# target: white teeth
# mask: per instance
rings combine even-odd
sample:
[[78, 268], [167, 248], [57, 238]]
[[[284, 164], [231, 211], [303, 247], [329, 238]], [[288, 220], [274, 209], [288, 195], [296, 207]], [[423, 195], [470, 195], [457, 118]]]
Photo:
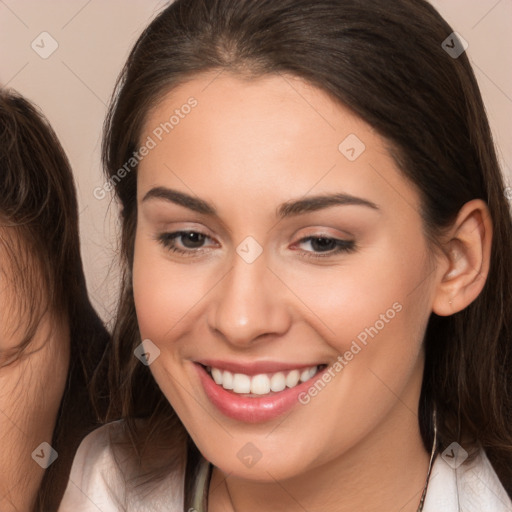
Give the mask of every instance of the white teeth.
[[300, 380], [301, 382], [305, 382], [305, 381], [309, 380], [310, 376], [310, 374], [309, 369], [304, 369], [300, 374]]
[[258, 374], [260, 375], [253, 376], [251, 380], [251, 393], [259, 395], [263, 395], [270, 392], [270, 381], [269, 377], [265, 374]]
[[308, 380], [314, 376], [317, 372], [318, 371], [318, 367], [313, 367], [309, 369], [309, 375], [307, 379], [305, 380]]
[[235, 393], [250, 393], [251, 387], [251, 378], [244, 374], [240, 374], [238, 373], [233, 375], [233, 388], [232, 388]]
[[291, 388], [297, 385], [299, 381], [300, 375], [298, 370], [291, 370], [286, 377], [286, 386], [290, 388]]
[[286, 387], [286, 381], [285, 374], [282, 372], [278, 372], [271, 377], [270, 382], [270, 389], [274, 392], [279, 392], [285, 389]]
[[278, 392], [283, 391], [286, 387], [291, 388], [296, 386], [301, 382], [305, 382], [313, 377], [318, 372], [319, 366], [313, 366], [300, 371], [295, 369], [287, 372], [278, 372], [274, 374], [259, 374], [251, 377], [245, 374], [238, 373], [234, 374], [228, 371], [223, 371], [217, 368], [207, 368], [216, 384], [221, 385], [224, 389], [231, 390], [236, 393], [243, 394], [265, 395], [271, 392]]
[[222, 384], [223, 380], [222, 372], [218, 369], [216, 368], [212, 368], [211, 371], [212, 376], [216, 384]]
[[231, 390], [233, 389], [233, 374], [225, 370], [222, 374], [222, 383], [218, 383], [224, 387], [224, 389]]

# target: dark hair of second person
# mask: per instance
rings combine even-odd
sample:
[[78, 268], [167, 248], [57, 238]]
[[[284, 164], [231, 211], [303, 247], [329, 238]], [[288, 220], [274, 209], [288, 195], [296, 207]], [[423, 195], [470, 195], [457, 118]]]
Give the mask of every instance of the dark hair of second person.
[[[0, 290], [1, 308], [0, 373], [3, 389], [12, 388], [12, 395], [2, 397], [4, 420], [8, 427], [2, 433], [8, 456], [2, 459], [2, 482], [5, 487], [0, 509], [47, 511], [56, 510], [64, 491], [74, 454], [81, 439], [98, 424], [97, 417], [102, 414], [102, 396], [96, 396], [96, 410], [90, 398], [89, 384], [92, 373], [109, 338], [108, 332], [89, 301], [80, 253], [78, 206], [73, 177], [69, 162], [55, 133], [39, 109], [14, 91], [0, 90]], [[43, 472], [30, 454], [43, 442], [48, 442], [58, 455], [57, 459]]]

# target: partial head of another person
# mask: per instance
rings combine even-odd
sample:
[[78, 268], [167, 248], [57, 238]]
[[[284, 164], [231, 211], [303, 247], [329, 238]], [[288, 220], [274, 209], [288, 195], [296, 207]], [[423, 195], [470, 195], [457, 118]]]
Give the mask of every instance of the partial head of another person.
[[[108, 340], [108, 334], [93, 309], [88, 298], [80, 253], [77, 198], [70, 164], [55, 133], [39, 109], [19, 94], [3, 88], [0, 92], [0, 360], [2, 441], [6, 447], [0, 458], [1, 510], [55, 510], [63, 494], [74, 453], [82, 437], [95, 426], [97, 420], [88, 392], [88, 383], [102, 351]], [[46, 463], [39, 464], [33, 453], [40, 454], [41, 443], [48, 443], [59, 457], [44, 471]], [[43, 445], [44, 460], [50, 460], [47, 446]]]

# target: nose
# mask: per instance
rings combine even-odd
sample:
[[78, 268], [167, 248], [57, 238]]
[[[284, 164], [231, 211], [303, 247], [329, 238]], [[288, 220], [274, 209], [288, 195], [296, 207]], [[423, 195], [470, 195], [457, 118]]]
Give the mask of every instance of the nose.
[[226, 342], [236, 347], [243, 348], [265, 339], [282, 335], [287, 332], [291, 325], [292, 317], [283, 284], [267, 266], [263, 255], [253, 262], [248, 263], [235, 254], [233, 267], [215, 289], [215, 293], [212, 298], [208, 315], [208, 322], [210, 329], [224, 338]]

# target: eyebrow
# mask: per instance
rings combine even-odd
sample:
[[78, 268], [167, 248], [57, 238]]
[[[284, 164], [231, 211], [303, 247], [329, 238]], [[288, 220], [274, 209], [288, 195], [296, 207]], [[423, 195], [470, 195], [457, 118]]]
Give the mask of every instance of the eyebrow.
[[[379, 210], [378, 206], [369, 200], [343, 193], [336, 193], [313, 196], [296, 200], [289, 201], [284, 203], [277, 208], [277, 217], [283, 218], [320, 210], [326, 208], [334, 206], [347, 205], [365, 206], [374, 210]], [[152, 199], [162, 199], [187, 208], [201, 214], [213, 216], [217, 216], [217, 210], [213, 205], [206, 201], [182, 192], [176, 190], [163, 187], [155, 187], [148, 191], [143, 198], [142, 202]]]
[[187, 208], [201, 214], [208, 215], [217, 215], [217, 211], [214, 206], [206, 201], [182, 192], [164, 187], [155, 187], [148, 191], [142, 200], [144, 202], [150, 199], [162, 199]]
[[319, 210], [333, 206], [348, 205], [364, 206], [379, 211], [379, 207], [374, 203], [368, 200], [347, 194], [343, 193], [336, 193], [334, 194], [327, 194], [307, 197], [302, 199], [287, 202], [281, 205], [278, 209], [278, 217], [282, 218]]

